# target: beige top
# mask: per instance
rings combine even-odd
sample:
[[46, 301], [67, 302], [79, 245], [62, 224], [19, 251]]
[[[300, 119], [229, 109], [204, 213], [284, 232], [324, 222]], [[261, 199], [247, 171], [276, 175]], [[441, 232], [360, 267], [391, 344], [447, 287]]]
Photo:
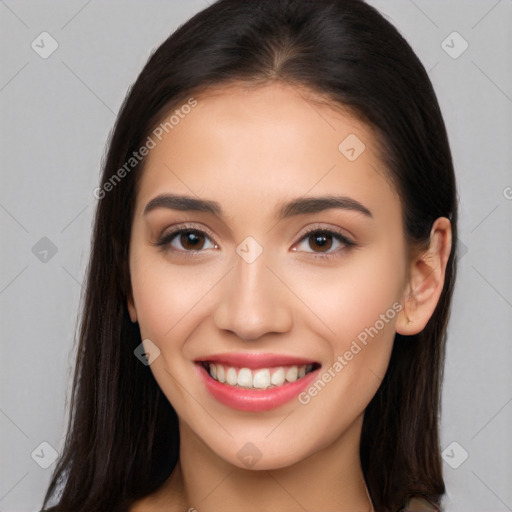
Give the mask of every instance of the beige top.
[[438, 512], [441, 510], [437, 506], [433, 504], [429, 501], [424, 498], [420, 497], [411, 497], [403, 508], [398, 512]]

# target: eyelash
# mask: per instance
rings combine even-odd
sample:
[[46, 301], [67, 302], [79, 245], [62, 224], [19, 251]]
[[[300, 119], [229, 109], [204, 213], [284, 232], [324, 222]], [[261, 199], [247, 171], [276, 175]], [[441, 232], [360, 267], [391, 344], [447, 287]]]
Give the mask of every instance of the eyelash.
[[[330, 229], [315, 227], [303, 234], [296, 245], [315, 233], [325, 235], [331, 236], [339, 242], [345, 247], [334, 251], [330, 253], [315, 253], [306, 252], [316, 259], [329, 259], [339, 257], [339, 252], [350, 249], [356, 246], [356, 243], [349, 239], [338, 231]], [[213, 236], [201, 229], [184, 225], [160, 237], [153, 245], [162, 248], [162, 250], [167, 250], [173, 240], [179, 235], [186, 233], [192, 233], [207, 237], [213, 240]], [[204, 250], [191, 250], [171, 249], [182, 253], [186, 257], [197, 257]], [[219, 245], [213, 242], [215, 246]]]
[[348, 250], [356, 246], [356, 243], [345, 236], [339, 232], [335, 230], [324, 228], [315, 227], [309, 230], [300, 237], [299, 243], [308, 238], [312, 234], [317, 233], [315, 234], [330, 235], [339, 242], [345, 247], [341, 248], [329, 253], [306, 253], [317, 259], [327, 259], [339, 257], [341, 251]]

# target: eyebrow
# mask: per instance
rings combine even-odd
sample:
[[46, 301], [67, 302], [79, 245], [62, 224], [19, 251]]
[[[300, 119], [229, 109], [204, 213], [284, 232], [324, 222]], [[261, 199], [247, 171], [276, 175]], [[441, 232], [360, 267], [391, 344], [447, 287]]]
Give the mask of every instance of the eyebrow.
[[[279, 220], [302, 214], [308, 214], [317, 213], [329, 209], [338, 209], [354, 211], [361, 213], [368, 217], [373, 218], [371, 211], [359, 202], [351, 198], [344, 196], [333, 196], [325, 196], [302, 198], [298, 198], [285, 203], [279, 208], [277, 216]], [[197, 198], [190, 196], [167, 194], [162, 194], [150, 200], [146, 205], [143, 212], [144, 215], [157, 208], [165, 208], [183, 211], [194, 211], [210, 213], [219, 217], [225, 218], [222, 208], [218, 202], [210, 200]]]

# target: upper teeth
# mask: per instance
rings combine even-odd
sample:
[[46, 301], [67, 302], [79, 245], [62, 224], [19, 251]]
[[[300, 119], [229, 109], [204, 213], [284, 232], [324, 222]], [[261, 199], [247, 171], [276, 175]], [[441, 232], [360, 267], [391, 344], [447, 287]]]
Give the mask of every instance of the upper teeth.
[[280, 386], [287, 382], [294, 382], [308, 373], [312, 370], [312, 365], [290, 366], [283, 367], [265, 368], [254, 370], [247, 368], [238, 368], [226, 366], [218, 363], [208, 363], [207, 365], [210, 376], [221, 383], [225, 383], [231, 386], [237, 386], [250, 389], [265, 389], [276, 386]]

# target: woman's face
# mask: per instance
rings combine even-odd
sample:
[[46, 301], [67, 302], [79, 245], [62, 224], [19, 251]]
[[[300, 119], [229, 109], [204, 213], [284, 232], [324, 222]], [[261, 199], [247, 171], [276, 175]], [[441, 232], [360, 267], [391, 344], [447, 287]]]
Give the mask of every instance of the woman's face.
[[199, 442], [232, 465], [262, 469], [284, 467], [350, 438], [352, 447], [357, 446], [363, 411], [377, 390], [387, 368], [408, 273], [404, 233], [399, 196], [386, 179], [371, 130], [360, 121], [306, 100], [304, 91], [277, 83], [259, 88], [224, 88], [197, 98], [197, 106], [180, 110], [179, 120], [149, 152], [138, 190], [130, 244], [130, 268], [133, 297], [128, 301], [131, 319], [138, 321], [145, 346], [156, 357], [149, 368], [179, 416], [182, 435]]

